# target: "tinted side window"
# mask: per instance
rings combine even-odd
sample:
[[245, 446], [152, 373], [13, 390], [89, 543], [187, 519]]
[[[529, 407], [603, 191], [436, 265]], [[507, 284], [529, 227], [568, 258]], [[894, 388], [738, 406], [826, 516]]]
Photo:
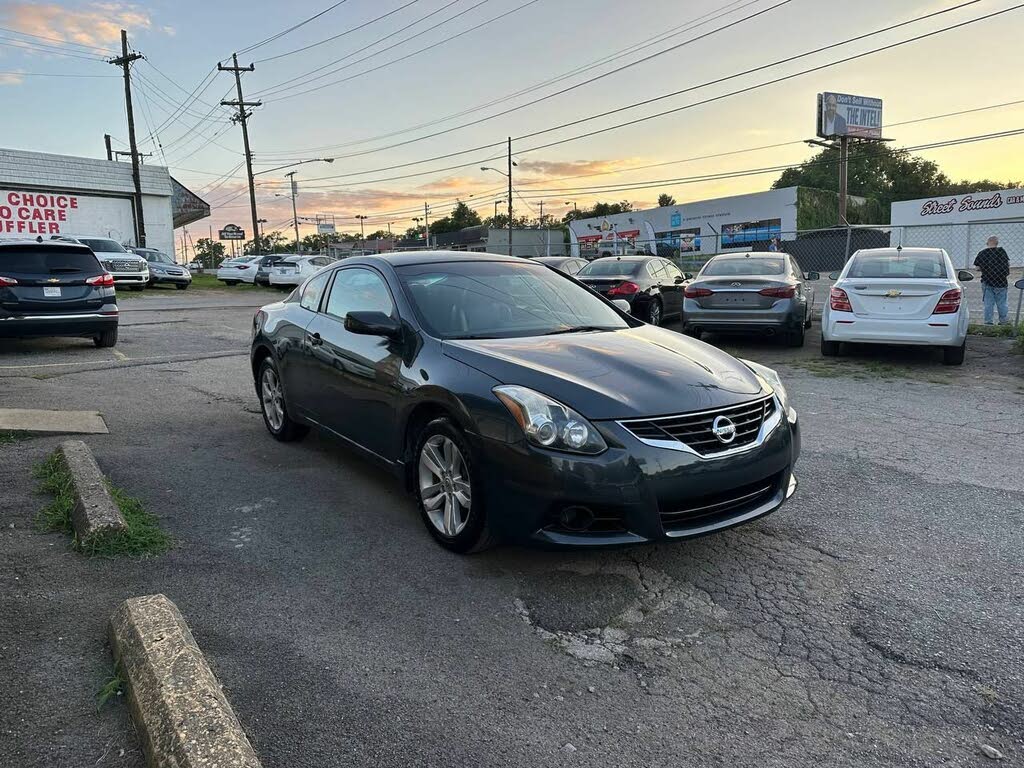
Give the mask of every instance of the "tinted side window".
[[337, 273], [329, 295], [325, 311], [329, 314], [343, 320], [349, 312], [360, 311], [368, 311], [381, 312], [392, 317], [394, 313], [394, 306], [389, 289], [381, 276], [372, 270], [361, 268], [342, 269]]
[[300, 305], [304, 308], [315, 312], [319, 309], [320, 301], [330, 275], [324, 274], [315, 277], [308, 281], [302, 291], [300, 301]]
[[670, 281], [678, 277], [682, 277], [682, 272], [673, 264], [669, 262], [663, 262], [665, 266], [666, 273]]
[[662, 281], [666, 279], [666, 275], [664, 267], [660, 262], [653, 261], [648, 263], [647, 268], [651, 276], [657, 281]]

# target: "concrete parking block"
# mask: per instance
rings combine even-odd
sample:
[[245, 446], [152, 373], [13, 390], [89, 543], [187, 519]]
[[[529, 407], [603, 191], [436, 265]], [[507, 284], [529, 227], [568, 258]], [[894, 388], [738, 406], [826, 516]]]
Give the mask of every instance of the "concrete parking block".
[[72, 524], [80, 542], [96, 537], [125, 530], [127, 526], [125, 519], [110, 493], [102, 473], [89, 447], [81, 440], [69, 440], [62, 443], [60, 450], [71, 476], [75, 505], [72, 511]]
[[109, 628], [112, 651], [121, 675], [126, 682], [129, 707], [149, 765], [154, 768], [259, 768], [260, 763], [220, 686], [176, 605], [163, 594], [127, 599], [112, 615]]
[[101, 415], [96, 411], [70, 411], [0, 408], [0, 431], [17, 431], [33, 433], [64, 434], [108, 434], [109, 431]]

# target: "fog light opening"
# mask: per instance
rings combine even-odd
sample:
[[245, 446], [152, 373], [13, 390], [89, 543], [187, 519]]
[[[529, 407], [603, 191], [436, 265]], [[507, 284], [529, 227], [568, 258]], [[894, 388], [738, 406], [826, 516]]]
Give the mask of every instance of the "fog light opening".
[[571, 506], [563, 509], [560, 514], [559, 519], [560, 524], [565, 530], [573, 532], [583, 532], [588, 530], [594, 523], [594, 513], [588, 508], [580, 506]]

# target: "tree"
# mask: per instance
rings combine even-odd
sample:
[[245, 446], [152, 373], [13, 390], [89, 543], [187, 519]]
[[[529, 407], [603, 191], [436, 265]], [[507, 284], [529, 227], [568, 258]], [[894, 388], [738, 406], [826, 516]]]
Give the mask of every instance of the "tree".
[[608, 216], [619, 213], [631, 212], [634, 209], [632, 203], [628, 201], [622, 201], [615, 203], [598, 203], [590, 209], [582, 209], [570, 212], [562, 219], [565, 224], [575, 219], [583, 219]]
[[385, 230], [378, 230], [371, 233], [366, 236], [366, 240], [381, 240], [390, 239], [394, 236], [391, 233]]
[[482, 223], [479, 215], [460, 200], [448, 216], [433, 221], [430, 225], [430, 233], [435, 234], [458, 231], [471, 226], [477, 226]]
[[224, 244], [222, 242], [214, 241], [209, 238], [201, 238], [195, 242], [195, 248], [196, 260], [205, 268], [213, 268], [224, 258], [226, 251]]
[[[871, 223], [887, 223], [890, 204], [898, 201], [982, 191], [990, 189], [1019, 187], [1021, 182], [998, 182], [987, 179], [974, 181], [964, 180], [954, 182], [940, 170], [935, 162], [911, 155], [908, 151], [873, 143], [855, 143], [850, 146], [848, 169], [848, 194], [872, 198], [881, 204], [885, 220]], [[839, 149], [827, 148], [796, 168], [787, 169], [771, 186], [775, 189], [797, 186], [838, 192]]]
[[[498, 214], [497, 216], [485, 218], [481, 223], [491, 229], [504, 229], [508, 227], [508, 218], [507, 214]], [[513, 216], [512, 223], [514, 228], [525, 228], [530, 226], [531, 220], [526, 216]]]
[[669, 194], [665, 193], [661, 193], [658, 198], [658, 207], [668, 207], [677, 205], [675, 198]]
[[417, 239], [423, 239], [423, 231], [422, 227], [411, 227], [406, 230], [404, 234], [404, 239], [412, 240]]
[[[259, 239], [259, 253], [264, 254], [287, 252], [294, 248], [294, 242], [278, 231], [274, 231], [268, 234], [263, 234]], [[243, 252], [250, 255], [255, 253], [254, 247], [254, 240], [245, 241]]]

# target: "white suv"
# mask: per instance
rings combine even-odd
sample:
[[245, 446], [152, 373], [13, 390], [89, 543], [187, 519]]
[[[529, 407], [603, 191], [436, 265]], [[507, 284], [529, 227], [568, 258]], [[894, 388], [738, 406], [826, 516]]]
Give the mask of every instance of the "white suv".
[[118, 242], [108, 237], [98, 236], [60, 236], [55, 239], [79, 243], [90, 248], [106, 271], [111, 274], [117, 287], [127, 287], [137, 291], [143, 290], [150, 278], [147, 259], [128, 251]]
[[821, 351], [825, 357], [840, 354], [841, 344], [860, 343], [899, 345], [925, 345], [941, 347], [946, 365], [963, 364], [969, 320], [969, 311], [961, 283], [973, 279], [972, 272], [954, 269], [947, 252], [936, 248], [880, 248], [858, 250], [840, 273], [831, 275], [835, 282], [823, 310]]

